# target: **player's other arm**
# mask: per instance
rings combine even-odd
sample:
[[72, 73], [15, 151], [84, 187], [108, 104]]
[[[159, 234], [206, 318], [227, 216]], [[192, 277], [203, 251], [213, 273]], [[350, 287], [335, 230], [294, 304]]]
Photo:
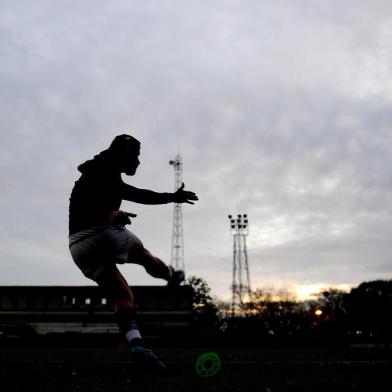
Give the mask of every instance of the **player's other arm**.
[[194, 192], [184, 191], [184, 182], [182, 185], [176, 192], [172, 193], [161, 193], [145, 189], [137, 188], [127, 184], [123, 183], [122, 186], [122, 199], [134, 202], [141, 204], [145, 204], [154, 205], [165, 204], [173, 202], [176, 203], [183, 203], [194, 204], [193, 201], [199, 200]]

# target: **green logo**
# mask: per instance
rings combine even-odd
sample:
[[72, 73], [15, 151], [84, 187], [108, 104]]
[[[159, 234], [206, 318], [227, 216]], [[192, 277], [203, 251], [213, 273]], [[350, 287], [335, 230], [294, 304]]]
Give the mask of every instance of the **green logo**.
[[214, 375], [219, 371], [221, 364], [220, 358], [219, 357], [216, 353], [212, 352], [208, 352], [199, 356], [196, 363], [196, 370], [199, 375], [203, 377], [209, 377]]

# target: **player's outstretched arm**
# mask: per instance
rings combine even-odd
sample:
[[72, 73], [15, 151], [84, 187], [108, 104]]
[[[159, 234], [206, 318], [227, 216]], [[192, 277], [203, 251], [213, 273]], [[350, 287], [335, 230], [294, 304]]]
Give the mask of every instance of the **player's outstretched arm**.
[[185, 185], [183, 182], [181, 186], [174, 194], [174, 202], [177, 203], [183, 203], [194, 204], [193, 200], [197, 202], [198, 198], [194, 192], [186, 191], [184, 189]]
[[184, 190], [184, 182], [182, 185], [176, 192], [172, 193], [163, 193], [155, 192], [150, 190], [137, 188], [127, 184], [123, 183], [122, 194], [122, 199], [125, 200], [131, 201], [136, 203], [152, 205], [157, 204], [165, 204], [173, 202], [176, 203], [182, 203], [195, 204], [192, 202], [198, 199], [195, 193]]

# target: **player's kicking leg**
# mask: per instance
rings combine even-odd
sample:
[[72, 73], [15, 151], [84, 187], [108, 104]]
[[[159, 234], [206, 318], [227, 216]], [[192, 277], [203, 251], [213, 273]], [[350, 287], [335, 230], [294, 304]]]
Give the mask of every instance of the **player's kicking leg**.
[[127, 263], [133, 263], [142, 265], [151, 276], [167, 280], [169, 286], [177, 286], [181, 284], [185, 278], [185, 273], [181, 270], [176, 270], [171, 266], [167, 266], [162, 260], [157, 257], [152, 255], [143, 245], [141, 241], [138, 238], [134, 243], [129, 252]]

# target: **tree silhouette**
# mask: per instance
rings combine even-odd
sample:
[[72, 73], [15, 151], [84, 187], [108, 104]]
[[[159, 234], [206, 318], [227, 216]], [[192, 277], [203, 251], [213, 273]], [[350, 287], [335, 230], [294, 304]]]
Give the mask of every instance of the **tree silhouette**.
[[194, 276], [189, 276], [184, 283], [190, 285], [193, 289], [193, 319], [195, 328], [197, 332], [214, 333], [218, 331], [219, 327], [218, 306], [210, 295], [211, 290], [206, 281], [201, 278]]
[[345, 303], [349, 318], [349, 328], [351, 334], [376, 339], [392, 339], [392, 280], [378, 280], [374, 281], [361, 283], [357, 288], [353, 288], [347, 297]]

